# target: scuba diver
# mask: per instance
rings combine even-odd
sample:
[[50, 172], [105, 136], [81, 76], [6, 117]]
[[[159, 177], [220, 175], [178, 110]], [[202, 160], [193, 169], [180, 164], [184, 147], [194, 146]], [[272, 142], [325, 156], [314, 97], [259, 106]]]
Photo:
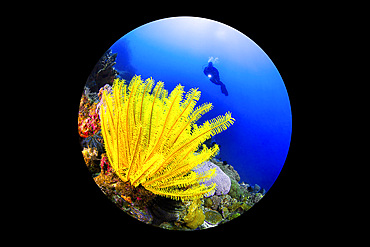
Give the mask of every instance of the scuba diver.
[[221, 85], [221, 92], [226, 96], [228, 96], [228, 92], [226, 88], [225, 84], [223, 84], [220, 80], [219, 74], [218, 70], [214, 67], [212, 62], [209, 62], [207, 67], [204, 68], [204, 74], [209, 78], [211, 82], [217, 85]]

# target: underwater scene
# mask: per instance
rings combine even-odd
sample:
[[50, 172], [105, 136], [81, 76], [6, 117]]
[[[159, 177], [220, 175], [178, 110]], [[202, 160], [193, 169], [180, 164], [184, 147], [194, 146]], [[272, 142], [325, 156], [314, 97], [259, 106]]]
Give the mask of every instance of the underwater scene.
[[112, 203], [128, 214], [141, 222], [165, 229], [190, 231], [207, 229], [230, 221], [242, 215], [262, 199], [273, 185], [283, 166], [289, 150], [292, 125], [290, 102], [283, 80], [274, 64], [259, 46], [242, 33], [231, 27], [216, 21], [195, 17], [176, 17], [158, 20], [139, 27], [123, 36], [108, 49], [96, 64], [88, 78], [81, 98], [78, 116], [78, 132], [80, 137], [81, 149], [86, 165], [97, 185]]

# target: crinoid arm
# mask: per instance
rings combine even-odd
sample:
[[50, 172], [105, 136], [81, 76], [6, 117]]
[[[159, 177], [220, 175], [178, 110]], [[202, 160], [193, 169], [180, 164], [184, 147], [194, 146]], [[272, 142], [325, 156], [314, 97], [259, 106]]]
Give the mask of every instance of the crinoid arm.
[[152, 78], [142, 81], [140, 76], [134, 76], [128, 86], [123, 80], [117, 79], [113, 82], [112, 92], [104, 91], [102, 99], [103, 103], [100, 109], [102, 132], [106, 153], [113, 170], [123, 182], [129, 181], [133, 186], [141, 185], [155, 194], [178, 200], [186, 200], [198, 198], [214, 190], [216, 185], [206, 186], [201, 182], [214, 176], [214, 171], [204, 174], [197, 174], [191, 170], [217, 154], [220, 148], [216, 145], [208, 149], [204, 144], [202, 151], [196, 152], [205, 140], [227, 129], [235, 120], [229, 112], [224, 115], [208, 121], [199, 126], [195, 123], [203, 115], [213, 108], [212, 103], [205, 103], [195, 108], [196, 104], [200, 98], [201, 92], [196, 88], [192, 88], [185, 94], [183, 86], [179, 83], [170, 94], [164, 87], [164, 83], [159, 81], [155, 84]]
[[206, 186], [203, 184], [197, 186], [185, 188], [171, 187], [173, 188], [151, 188], [153, 187], [146, 188], [155, 194], [166, 197], [176, 200], [194, 200], [202, 197], [209, 194], [210, 193], [215, 190], [216, 186], [217, 185], [213, 182], [211, 186]]

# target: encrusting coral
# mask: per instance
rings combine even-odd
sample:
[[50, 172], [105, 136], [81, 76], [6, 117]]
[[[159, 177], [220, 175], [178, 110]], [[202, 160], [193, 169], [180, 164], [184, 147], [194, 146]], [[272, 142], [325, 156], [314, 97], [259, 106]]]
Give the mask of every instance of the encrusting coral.
[[200, 152], [196, 152], [204, 141], [226, 129], [235, 121], [230, 112], [206, 122], [199, 126], [195, 123], [201, 116], [212, 109], [212, 103], [206, 103], [194, 108], [202, 93], [197, 89], [192, 88], [184, 97], [183, 85], [178, 84], [170, 94], [164, 88], [164, 83], [160, 81], [155, 84], [152, 78], [142, 81], [140, 76], [134, 76], [128, 86], [124, 80], [115, 79], [113, 85], [111, 93], [103, 91], [103, 103], [100, 110], [101, 127], [107, 156], [114, 171], [123, 182], [128, 182], [135, 187], [140, 185], [155, 194], [177, 200], [193, 200], [199, 198], [215, 189], [216, 184], [206, 185], [199, 183], [215, 176], [215, 168], [200, 174], [194, 173], [193, 169], [217, 154], [219, 150], [218, 144], [208, 149], [205, 144]]
[[191, 229], [195, 229], [199, 226], [204, 222], [205, 216], [202, 210], [199, 206], [200, 206], [200, 201], [199, 199], [197, 200], [193, 200], [187, 211], [188, 211], [186, 216], [184, 217], [184, 221], [187, 227], [188, 227]]
[[211, 183], [215, 183], [217, 185], [216, 189], [217, 190], [212, 193], [211, 193], [207, 196], [213, 196], [213, 194], [220, 195], [229, 193], [231, 185], [231, 181], [229, 177], [221, 170], [219, 166], [216, 165], [210, 161], [207, 161], [202, 164], [202, 166], [196, 169], [193, 169], [194, 172], [199, 173], [212, 169], [216, 169], [216, 176], [215, 176], [207, 181], [201, 182], [204, 183], [208, 187]]
[[82, 138], [86, 138], [92, 136], [98, 132], [100, 128], [99, 117], [97, 113], [96, 114], [96, 109], [97, 103], [91, 102], [89, 98], [84, 94], [81, 99], [78, 120], [78, 128], [79, 134]]
[[98, 161], [98, 153], [97, 149], [93, 147], [92, 148], [88, 147], [90, 148], [84, 148], [82, 152], [84, 159], [85, 162], [90, 171], [93, 173], [99, 172], [98, 165], [97, 167], [96, 161]]

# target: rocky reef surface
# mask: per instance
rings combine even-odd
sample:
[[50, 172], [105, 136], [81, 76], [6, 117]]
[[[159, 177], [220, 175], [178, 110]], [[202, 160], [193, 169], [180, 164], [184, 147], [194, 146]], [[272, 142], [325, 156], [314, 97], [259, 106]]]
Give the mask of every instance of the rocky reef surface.
[[[177, 230], [199, 230], [217, 226], [236, 218], [248, 210], [263, 197], [266, 191], [257, 184], [253, 186], [247, 183], [240, 182], [241, 178], [233, 166], [224, 161], [214, 158], [206, 162], [200, 167], [193, 170], [198, 173], [202, 173], [212, 168], [216, 168], [216, 176], [209, 180], [202, 182], [208, 185], [216, 182], [217, 188], [211, 193], [206, 195], [201, 199], [185, 201], [178, 201], [156, 195], [141, 186], [134, 187], [128, 182], [121, 181], [110, 165], [104, 149], [104, 141], [102, 137], [99, 115], [102, 94], [103, 90], [111, 90], [110, 86], [114, 78], [119, 75], [114, 66], [117, 55], [108, 50], [99, 61], [88, 79], [80, 104], [78, 123], [78, 128], [83, 156], [87, 167], [91, 173], [94, 180], [104, 194], [120, 209], [139, 221], [166, 229]], [[205, 142], [209, 147], [216, 143], [210, 139]]]
[[264, 189], [257, 185], [253, 186], [247, 183], [240, 182], [240, 177], [236, 169], [231, 165], [224, 161], [214, 158], [204, 163], [203, 165], [193, 170], [198, 173], [202, 173], [212, 168], [216, 168], [216, 176], [207, 181], [201, 182], [207, 184], [216, 183], [217, 187], [213, 192], [197, 200], [183, 202], [170, 199], [155, 195], [141, 186], [134, 187], [128, 182], [122, 182], [114, 172], [110, 165], [105, 152], [104, 147], [103, 139], [101, 135], [100, 123], [97, 110], [101, 99], [101, 94], [102, 90], [109, 90], [109, 86], [105, 86], [100, 89], [98, 94], [93, 94], [87, 87], [81, 100], [79, 116], [79, 130], [82, 153], [87, 167], [91, 173], [96, 183], [107, 197], [123, 211], [135, 218], [145, 223], [167, 229], [178, 230], [196, 230], [210, 228], [234, 219], [238, 217], [249, 209], [262, 198], [265, 193]]
[[[107, 197], [122, 210], [139, 221], [166, 229], [177, 230], [197, 230], [209, 228], [225, 223], [238, 217], [248, 210], [263, 197], [265, 190], [256, 185], [252, 186], [243, 182], [239, 184], [240, 178], [237, 171], [230, 165], [216, 159], [209, 160], [204, 168], [216, 166], [222, 171], [221, 177], [225, 180], [229, 181], [219, 181], [215, 180], [217, 184], [221, 183], [223, 187], [215, 192], [213, 195], [196, 200], [183, 202], [170, 199], [155, 195], [141, 186], [135, 187], [131, 186], [129, 182], [125, 183], [119, 180], [116, 174], [110, 170], [104, 157], [100, 161], [100, 165], [91, 165], [92, 162], [99, 162], [97, 158], [89, 160], [89, 168], [91, 172], [96, 172], [96, 167], [101, 167], [101, 172], [93, 174], [94, 180]], [[224, 184], [229, 184], [226, 188]], [[91, 150], [85, 150], [86, 153]], [[94, 156], [92, 153], [89, 157]]]

